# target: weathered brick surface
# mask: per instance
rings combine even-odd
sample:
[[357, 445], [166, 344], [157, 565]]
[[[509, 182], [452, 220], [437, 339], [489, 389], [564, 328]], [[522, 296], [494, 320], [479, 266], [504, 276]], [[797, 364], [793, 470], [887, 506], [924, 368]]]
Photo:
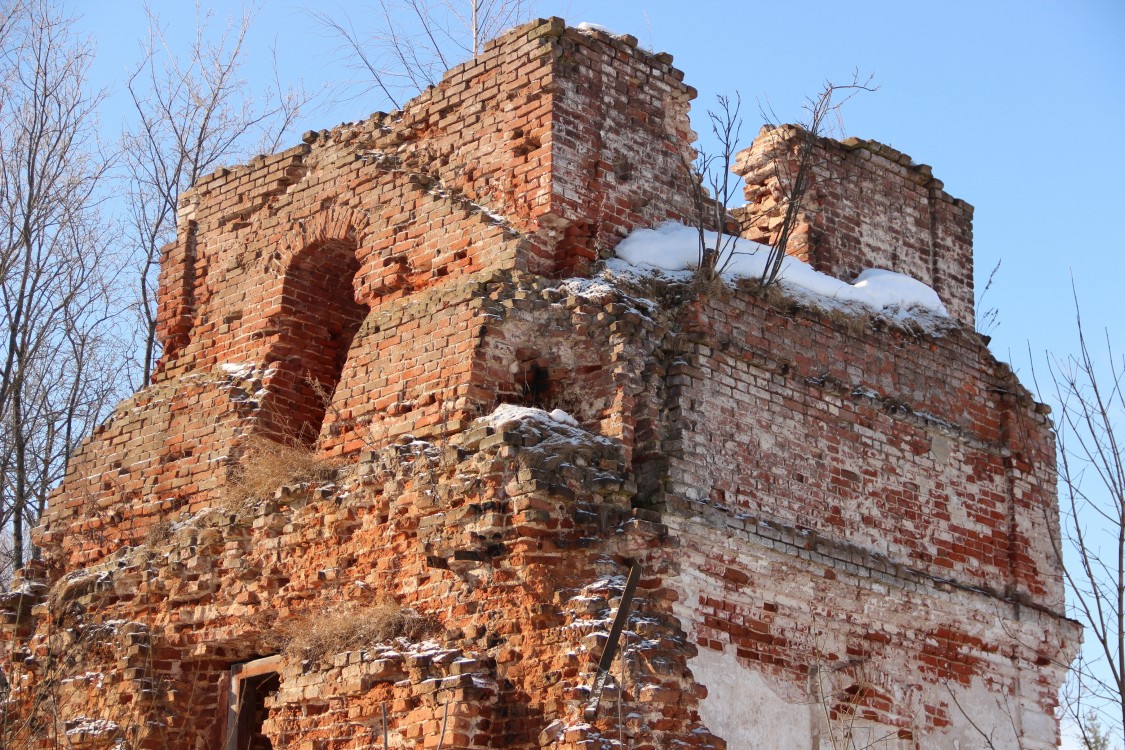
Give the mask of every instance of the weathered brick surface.
[[679, 361], [671, 370], [674, 394], [685, 407], [669, 453], [676, 481], [669, 494], [765, 520], [787, 523], [876, 552], [935, 577], [953, 575], [962, 583], [1030, 598], [1058, 612], [1064, 595], [1049, 547], [1054, 516], [1053, 447], [1045, 420], [1008, 369], [991, 358], [975, 332], [954, 332], [936, 339], [901, 331], [861, 329], [808, 316], [766, 315], [761, 302], [744, 295], [717, 295], [698, 305], [699, 325], [708, 335], [685, 345]]
[[[645, 524], [633, 520], [620, 443], [572, 428], [553, 427], [548, 422], [475, 425], [444, 449], [416, 441], [367, 452], [332, 485], [286, 487], [240, 516], [216, 510], [178, 514], [174, 526], [122, 551], [112, 561], [78, 570], [57, 583], [51, 599], [37, 606], [37, 617], [74, 641], [144, 632], [141, 657], [139, 667], [126, 666], [119, 649], [82, 654], [81, 673], [133, 699], [90, 702], [69, 692], [59, 697], [68, 718], [87, 711], [128, 729], [129, 740], [143, 746], [217, 746], [220, 667], [278, 648], [270, 636], [284, 623], [317, 617], [342, 600], [362, 604], [391, 599], [431, 616], [438, 627], [432, 637], [451, 646], [388, 644], [314, 663], [291, 661], [282, 672], [283, 688], [272, 701], [269, 728], [281, 744], [327, 741], [326, 747], [354, 747], [357, 735], [371, 740], [385, 703], [394, 737], [437, 745], [433, 725], [451, 705], [448, 741], [459, 747], [527, 747], [555, 719], [586, 733], [609, 730], [610, 716], [591, 726], [580, 720], [598, 653], [587, 647], [591, 633], [603, 633], [626, 558], [644, 558], [647, 578], [635, 607], [639, 651], [628, 666], [637, 741], [664, 747], [675, 740], [703, 748], [711, 743], [691, 709], [700, 694], [686, 670], [686, 635], [671, 616], [669, 596], [657, 586], [668, 567]], [[8, 673], [17, 681], [47, 677], [51, 631], [44, 627], [26, 646], [40, 661], [25, 661]], [[137, 705], [152, 682], [161, 684], [138, 715], [162, 721], [160, 729], [138, 722]], [[96, 624], [88, 624], [79, 612], [96, 612]]]
[[[163, 253], [159, 328], [165, 351], [154, 383], [126, 401], [76, 454], [37, 534], [44, 554], [0, 601], [0, 644], [16, 722], [5, 725], [12, 747], [51, 746], [52, 727], [80, 747], [220, 747], [232, 665], [283, 651], [261, 729], [279, 749], [383, 748], [383, 714], [392, 747], [609, 747], [828, 747], [848, 733], [862, 746], [909, 748], [980, 745], [973, 724], [994, 729], [996, 747], [1053, 747], [1055, 694], [1079, 634], [1063, 616], [1059, 565], [1049, 545], [1058, 523], [1049, 420], [968, 325], [932, 332], [871, 318], [825, 314], [758, 290], [588, 276], [630, 229], [692, 216], [684, 166], [690, 160], [689, 89], [666, 56], [638, 51], [634, 39], [573, 31], [554, 18], [513, 30], [400, 111], [306, 136], [301, 146], [207, 177], [183, 199], [179, 238]], [[824, 271], [845, 277], [870, 264], [890, 266], [933, 284], [961, 322], [971, 321], [971, 209], [945, 195], [926, 170], [876, 144], [821, 142], [817, 188], [796, 249]], [[284, 635], [336, 610], [394, 602], [432, 624], [424, 638], [354, 645], [308, 658], [284, 650]], [[266, 438], [316, 451], [319, 479], [277, 465], [275, 487], [247, 499], [230, 491]], [[586, 720], [596, 669], [632, 563], [643, 572], [598, 714]], [[743, 160], [767, 176], [749, 178], [748, 232], [767, 237], [775, 218], [764, 154], [776, 156], [783, 130], [765, 134]], [[501, 403], [568, 411], [582, 429], [540, 415], [506, 421], [488, 417]]]
[[[709, 686], [708, 701], [753, 703], [760, 709], [743, 721], [708, 725], [733, 746], [753, 746], [754, 738], [770, 734], [769, 714], [788, 715], [806, 735], [853, 729], [858, 743], [875, 740], [880, 748], [976, 747], [984, 742], [966, 719], [996, 728], [995, 747], [1055, 748], [1057, 739], [1050, 713], [1067, 666], [1058, 660], [1074, 634], [1058, 631], [1052, 614], [1016, 608], [945, 579], [936, 580], [887, 565], [886, 558], [821, 542], [810, 544], [807, 534], [773, 525], [703, 513], [688, 520], [672, 514], [671, 531], [682, 541], [682, 572], [675, 580], [682, 597], [675, 610], [682, 620], [693, 621], [696, 643], [707, 654], [694, 676]], [[737, 692], [716, 685], [717, 670], [741, 668], [761, 678]], [[779, 747], [809, 746], [787, 742], [779, 737]], [[826, 722], [826, 710], [839, 714]], [[801, 716], [810, 703], [814, 713]]]

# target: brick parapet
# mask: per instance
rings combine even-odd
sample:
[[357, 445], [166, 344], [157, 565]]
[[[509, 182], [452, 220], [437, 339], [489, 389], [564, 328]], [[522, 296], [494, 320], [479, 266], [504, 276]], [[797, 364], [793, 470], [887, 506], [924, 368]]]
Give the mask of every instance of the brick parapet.
[[652, 226], [671, 220], [692, 224], [697, 217], [690, 191], [695, 137], [687, 113], [696, 91], [682, 82], [683, 74], [671, 65], [671, 56], [650, 54], [638, 48], [633, 37], [613, 37], [602, 32], [567, 30], [560, 39], [554, 97], [553, 156], [556, 172], [553, 217], [566, 223], [559, 249], [560, 272], [588, 273], [594, 260], [606, 257], [621, 238], [635, 228]]
[[[465, 254], [465, 247], [490, 247], [486, 264], [550, 275], [586, 272], [633, 228], [691, 218], [687, 171], [692, 155], [688, 103], [694, 95], [668, 57], [638, 50], [634, 40], [568, 30], [559, 18], [534, 22], [514, 30], [489, 46], [474, 60], [449, 71], [440, 84], [428, 89], [397, 112], [307, 135], [305, 144], [203, 178], [182, 197], [178, 220], [182, 236], [163, 250], [158, 335], [165, 346], [163, 369], [172, 369], [191, 339], [213, 350], [216, 342], [206, 320], [218, 313], [235, 314], [238, 300], [229, 300], [224, 311], [207, 311], [220, 283], [224, 289], [248, 285], [235, 280], [230, 271], [251, 270], [276, 252], [277, 243], [301, 238], [303, 226], [328, 210], [358, 212], [362, 217], [383, 218], [381, 229], [364, 227], [365, 218], [348, 227], [361, 257], [376, 261], [361, 276], [370, 288], [356, 290], [362, 298], [386, 291], [377, 281], [387, 281], [387, 273], [418, 278], [418, 268], [386, 269], [388, 260], [404, 255], [403, 264], [421, 267], [428, 284], [456, 271], [457, 260], [431, 268], [434, 259], [396, 246], [404, 238], [441, 244], [453, 256]], [[436, 214], [465, 210], [528, 237], [514, 255], [498, 254], [468, 225], [461, 233], [463, 248], [447, 219]], [[424, 209], [443, 221], [442, 233], [435, 238], [423, 221], [414, 221], [410, 186], [429, 194], [434, 205]]]
[[866, 268], [883, 268], [903, 273], [934, 287], [953, 317], [971, 327], [975, 319], [972, 246], [972, 206], [948, 194], [928, 165], [914, 163], [910, 157], [886, 145], [854, 138], [841, 141], [811, 135], [797, 126], [764, 127], [752, 146], [739, 153], [733, 170], [744, 178], [747, 205], [736, 212], [748, 238], [770, 244], [777, 242], [803, 148], [810, 149], [807, 170], [810, 186], [802, 201], [787, 252], [811, 264], [815, 269], [849, 282]]

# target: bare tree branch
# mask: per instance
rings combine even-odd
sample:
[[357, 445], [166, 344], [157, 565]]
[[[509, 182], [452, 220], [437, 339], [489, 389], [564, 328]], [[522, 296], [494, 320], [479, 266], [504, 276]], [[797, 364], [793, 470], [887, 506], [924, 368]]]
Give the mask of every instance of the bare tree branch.
[[311, 18], [330, 36], [338, 39], [340, 58], [346, 66], [359, 74], [357, 79], [343, 84], [337, 94], [337, 99], [351, 99], [376, 90], [396, 109], [427, 86], [437, 84], [444, 71], [478, 54], [484, 43], [507, 28], [530, 18], [536, 2], [532, 0], [378, 0], [376, 4], [361, 7], [357, 15], [367, 21], [359, 28], [347, 12], [310, 11]]
[[75, 35], [72, 20], [60, 16], [48, 0], [9, 1], [0, 12], [0, 83], [4, 94], [0, 101], [0, 470], [0, 527], [10, 534], [10, 558], [0, 562], [4, 575], [21, 566], [32, 553], [26, 535], [44, 509], [48, 493], [61, 477], [67, 456], [102, 417], [120, 392], [117, 376], [122, 348], [116, 334], [115, 269], [120, 265], [109, 255], [114, 240], [103, 216], [99, 190], [111, 162], [95, 141], [95, 112], [102, 95], [86, 91], [86, 75], [94, 55], [91, 44]]
[[195, 37], [186, 52], [171, 49], [157, 15], [148, 7], [149, 33], [142, 59], [126, 83], [136, 113], [133, 125], [123, 134], [129, 221], [128, 237], [137, 260], [138, 312], [144, 346], [140, 364], [140, 385], [149, 381], [159, 352], [156, 337], [156, 288], [160, 249], [175, 238], [177, 206], [181, 192], [226, 161], [244, 160], [258, 151], [274, 150], [307, 99], [301, 91], [283, 89], [278, 80], [275, 57], [273, 88], [260, 106], [248, 95], [240, 70], [245, 61], [245, 44], [253, 18], [253, 12], [213, 33], [209, 15], [198, 11]]
[[[741, 133], [741, 98], [718, 97], [718, 108], [707, 113], [718, 152], [709, 154], [701, 149], [694, 165], [687, 165], [699, 228], [699, 253], [697, 277], [708, 281], [722, 275], [737, 255], [735, 221], [728, 212], [739, 183], [730, 176]], [[798, 127], [798, 137], [772, 155], [771, 164], [775, 182], [781, 192], [777, 203], [783, 210], [783, 216], [758, 280], [761, 287], [766, 288], [778, 280], [792, 238], [804, 219], [809, 191], [813, 185], [818, 138], [838, 126], [842, 106], [860, 91], [875, 91], [871, 76], [862, 81], [856, 72], [850, 83], [841, 85], [827, 82], [819, 95], [806, 101], [806, 118]], [[777, 116], [767, 108], [762, 108], [762, 116], [768, 123]], [[716, 234], [712, 244], [707, 237], [708, 229]]]
[[[795, 166], [790, 170], [781, 160], [775, 161], [774, 168], [778, 183], [782, 186], [785, 211], [777, 241], [773, 244], [759, 281], [764, 288], [777, 282], [792, 237], [800, 222], [803, 211], [807, 208], [807, 198], [814, 176], [813, 156], [816, 150], [816, 141], [824, 135], [842, 131], [842, 108], [849, 100], [862, 91], [875, 91], [879, 88], [873, 84], [873, 75], [861, 80], [857, 69], [848, 84], [836, 84], [827, 80], [818, 96], [807, 99], [804, 107], [806, 116], [800, 124], [803, 134], [796, 144], [792, 162]], [[776, 121], [772, 111], [763, 110], [763, 115], [767, 122]]]
[[[717, 109], [707, 112], [712, 131], [719, 146], [719, 153], [712, 154], [700, 149], [694, 165], [686, 165], [690, 176], [693, 202], [697, 217], [699, 250], [696, 273], [701, 280], [710, 281], [721, 275], [733, 258], [737, 232], [727, 232], [735, 222], [727, 211], [736, 191], [737, 180], [731, 180], [731, 169], [741, 136], [741, 97], [737, 93], [734, 99], [721, 95], [717, 97]], [[707, 234], [708, 229], [715, 231], [714, 243], [708, 243]]]
[[[1052, 539], [1060, 559], [1065, 558], [1064, 574], [1068, 589], [1070, 613], [1085, 626], [1086, 640], [1072, 668], [1072, 678], [1064, 708], [1079, 730], [1087, 747], [1098, 747], [1108, 741], [1103, 729], [1125, 743], [1125, 705], [1122, 700], [1122, 688], [1125, 677], [1125, 649], [1122, 644], [1125, 621], [1125, 449], [1117, 433], [1125, 412], [1125, 359], [1115, 352], [1107, 330], [1103, 357], [1096, 356], [1088, 343], [1075, 291], [1075, 318], [1077, 330], [1077, 354], [1065, 356], [1047, 356], [1046, 389], [1055, 407], [1060, 501], [1062, 508], [1062, 538]], [[1034, 368], [1035, 386], [1042, 394]]]

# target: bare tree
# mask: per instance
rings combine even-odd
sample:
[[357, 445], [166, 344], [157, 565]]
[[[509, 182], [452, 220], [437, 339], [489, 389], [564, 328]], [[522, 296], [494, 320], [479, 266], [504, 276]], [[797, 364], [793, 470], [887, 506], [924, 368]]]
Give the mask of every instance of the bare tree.
[[[758, 280], [763, 289], [777, 282], [793, 236], [809, 209], [808, 194], [816, 179], [826, 179], [826, 175], [817, 175], [817, 141], [827, 133], [842, 129], [839, 124], [841, 109], [850, 98], [861, 91], [875, 91], [871, 76], [862, 81], [856, 73], [848, 84], [826, 83], [817, 97], [808, 99], [805, 104], [806, 118], [796, 127], [797, 138], [766, 145], [760, 153], [767, 158], [765, 165], [779, 194], [771, 197], [781, 216]], [[718, 108], [707, 113], [718, 152], [707, 152], [701, 149], [694, 165], [688, 165], [699, 233], [698, 278], [709, 279], [721, 276], [739, 253], [736, 242], [735, 218], [729, 209], [741, 183], [730, 175], [738, 152], [742, 121], [740, 116], [741, 100], [737, 95], [733, 98], [718, 96]], [[761, 114], [767, 123], [767, 130], [777, 130], [775, 113], [764, 107]]]
[[250, 11], [213, 34], [210, 14], [198, 15], [195, 35], [187, 50], [172, 50], [157, 16], [149, 9], [149, 36], [144, 45], [142, 59], [126, 83], [135, 109], [135, 120], [123, 135], [124, 164], [127, 174], [128, 237], [137, 260], [138, 310], [144, 345], [140, 365], [140, 385], [148, 382], [159, 353], [156, 338], [156, 287], [160, 248], [175, 238], [179, 195], [199, 178], [227, 161], [242, 161], [258, 152], [275, 151], [306, 100], [303, 92], [282, 88], [274, 74], [275, 85], [258, 104], [252, 99], [240, 74], [248, 54], [244, 45], [254, 17]]
[[359, 73], [360, 79], [352, 83], [346, 96], [359, 96], [375, 90], [381, 93], [394, 108], [401, 108], [406, 100], [429, 85], [435, 85], [446, 70], [478, 54], [484, 43], [508, 28], [530, 18], [535, 0], [379, 0], [375, 4], [361, 8], [360, 16], [368, 22], [358, 28], [347, 12], [336, 16], [323, 11], [310, 12], [315, 21], [340, 41], [342, 57], [348, 66]]
[[1104, 732], [1125, 744], [1125, 705], [1121, 699], [1125, 672], [1125, 650], [1122, 645], [1125, 619], [1125, 445], [1118, 433], [1125, 414], [1125, 358], [1115, 352], [1107, 331], [1104, 360], [1094, 355], [1086, 339], [1076, 297], [1077, 355], [1048, 358], [1048, 390], [1056, 412], [1055, 432], [1058, 450], [1060, 501], [1062, 508], [1062, 539], [1055, 540], [1057, 553], [1066, 560], [1065, 571], [1072, 615], [1084, 625], [1087, 640], [1073, 666], [1072, 679], [1064, 708], [1079, 730], [1086, 747], [1105, 746]]
[[[818, 139], [833, 132], [842, 132], [842, 108], [849, 100], [862, 91], [876, 91], [878, 87], [873, 85], [873, 75], [861, 80], [857, 69], [848, 84], [837, 84], [827, 80], [817, 97], [806, 99], [804, 107], [806, 116], [799, 126], [802, 132], [784, 164], [780, 159], [774, 161], [773, 168], [782, 191], [781, 202], [784, 208], [784, 216], [759, 280], [763, 287], [768, 287], [778, 280], [791, 238], [801, 222], [803, 213], [807, 208], [808, 194], [814, 180], [814, 170], [818, 166], [814, 161]], [[763, 107], [763, 115], [768, 124], [778, 122], [775, 112]]]
[[[724, 94], [717, 97], [718, 109], [706, 111], [713, 135], [719, 146], [718, 153], [710, 153], [700, 149], [694, 165], [689, 165], [692, 197], [698, 226], [699, 249], [697, 272], [699, 278], [709, 281], [721, 276], [734, 256], [737, 231], [727, 231], [735, 222], [728, 209], [735, 196], [739, 180], [732, 177], [732, 168], [735, 154], [739, 147], [742, 124], [740, 115], [741, 96], [736, 94], [733, 100]], [[708, 239], [708, 229], [714, 232], [713, 242]]]
[[4, 96], [0, 102], [0, 416], [0, 526], [11, 534], [9, 568], [18, 568], [29, 556], [27, 533], [45, 507], [47, 496], [62, 474], [67, 456], [104, 414], [107, 405], [116, 399], [119, 346], [115, 337], [112, 262], [108, 254], [112, 238], [103, 219], [98, 194], [108, 163], [94, 140], [95, 111], [101, 96], [87, 92], [86, 75], [94, 53], [89, 43], [75, 35], [72, 20], [61, 16], [48, 0], [9, 1], [0, 12], [3, 41], [0, 70]]
[[6, 101], [13, 73], [13, 56], [17, 47], [12, 42], [14, 35], [14, 29], [19, 23], [25, 12], [23, 0], [5, 0], [0, 6], [0, 98], [0, 106]]

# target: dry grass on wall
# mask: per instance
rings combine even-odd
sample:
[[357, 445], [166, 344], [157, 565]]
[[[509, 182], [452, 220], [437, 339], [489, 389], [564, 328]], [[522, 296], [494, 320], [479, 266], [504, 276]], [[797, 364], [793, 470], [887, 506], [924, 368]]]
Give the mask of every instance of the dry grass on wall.
[[233, 469], [224, 490], [224, 510], [238, 511], [258, 501], [271, 498], [281, 486], [331, 481], [336, 478], [339, 467], [339, 463], [320, 456], [314, 449], [303, 445], [282, 443], [258, 436], [248, 438], [243, 447], [243, 457]]
[[399, 638], [415, 642], [434, 630], [434, 624], [415, 612], [393, 603], [366, 606], [343, 605], [302, 619], [282, 628], [282, 637], [286, 644], [283, 651], [291, 658], [318, 661], [332, 655], [392, 641]]

